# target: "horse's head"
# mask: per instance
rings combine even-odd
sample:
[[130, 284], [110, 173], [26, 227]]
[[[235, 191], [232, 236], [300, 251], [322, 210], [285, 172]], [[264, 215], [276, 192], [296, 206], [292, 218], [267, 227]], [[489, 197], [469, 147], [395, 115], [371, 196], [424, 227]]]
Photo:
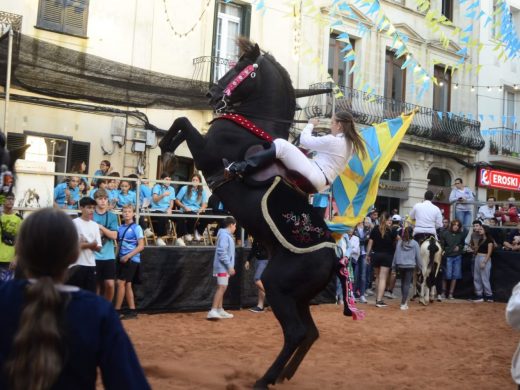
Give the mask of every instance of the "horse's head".
[[220, 111], [239, 103], [251, 96], [261, 82], [261, 71], [259, 68], [263, 58], [258, 44], [254, 44], [246, 39], [240, 37], [239, 42], [240, 49], [242, 53], [238, 61], [209, 91], [206, 96], [210, 99], [209, 103], [216, 111]]

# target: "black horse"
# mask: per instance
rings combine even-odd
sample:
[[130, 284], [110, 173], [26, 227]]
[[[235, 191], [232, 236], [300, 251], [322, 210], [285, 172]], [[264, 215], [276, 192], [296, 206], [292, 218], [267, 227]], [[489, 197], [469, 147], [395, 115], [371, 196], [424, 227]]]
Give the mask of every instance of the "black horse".
[[[225, 179], [223, 160], [235, 161], [242, 160], [247, 149], [254, 145], [266, 143], [231, 120], [218, 120], [213, 122], [206, 135], [202, 136], [193, 126], [187, 118], [182, 117], [175, 120], [160, 145], [166, 165], [181, 142], [186, 141], [197, 166], [203, 173], [209, 185], [226, 207], [255, 238], [264, 243], [270, 252], [271, 258], [262, 278], [271, 307], [283, 330], [284, 342], [282, 350], [264, 375], [255, 384], [254, 388], [265, 389], [269, 385], [292, 377], [319, 334], [310, 312], [309, 303], [329, 283], [337, 265], [337, 259], [334, 249], [328, 247], [304, 254], [296, 254], [284, 248], [275, 237], [261, 214], [261, 201], [267, 189], [266, 185], [251, 186], [240, 180]], [[234, 109], [274, 138], [288, 138], [289, 128], [295, 112], [295, 93], [288, 73], [271, 55], [261, 52], [258, 46], [242, 38], [239, 42], [242, 54], [237, 64], [209, 91], [210, 104], [219, 112]], [[236, 85], [226, 90], [233, 81], [238, 81]], [[295, 189], [294, 196], [301, 196]], [[286, 198], [286, 202], [290, 203], [292, 198]]]

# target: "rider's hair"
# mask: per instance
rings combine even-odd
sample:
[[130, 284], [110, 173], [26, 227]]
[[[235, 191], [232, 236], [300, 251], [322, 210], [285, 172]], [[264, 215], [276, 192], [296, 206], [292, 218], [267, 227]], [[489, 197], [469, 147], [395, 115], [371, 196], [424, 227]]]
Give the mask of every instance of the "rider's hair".
[[[197, 202], [201, 202], [203, 194], [203, 187], [202, 185], [196, 186], [190, 184], [189, 186], [188, 184], [187, 197], [191, 198], [193, 190], [195, 189], [197, 194]], [[191, 177], [192, 181], [196, 176], [198, 178], [200, 183], [202, 184], [202, 176], [197, 173], [193, 173]]]
[[433, 200], [434, 196], [434, 194], [431, 190], [427, 190], [424, 195], [424, 199], [429, 201]]
[[388, 212], [384, 211], [385, 212], [382, 212], [379, 218], [380, 222], [379, 223], [379, 228], [381, 235], [381, 237], [384, 237], [389, 229], [391, 229], [386, 225], [386, 221], [389, 220], [390, 216], [389, 216]]
[[65, 339], [61, 325], [63, 318], [66, 296], [60, 294], [53, 284], [61, 280], [69, 265], [74, 262], [79, 254], [78, 234], [69, 216], [61, 210], [46, 207], [33, 213], [22, 223], [15, 246], [19, 265], [26, 275], [35, 279], [34, 283], [29, 283], [26, 287], [23, 306], [17, 331], [15, 335], [11, 352], [5, 367], [8, 378], [12, 389], [48, 389], [53, 387], [64, 366], [64, 343]]
[[363, 158], [366, 157], [366, 151], [365, 144], [360, 134], [356, 131], [355, 126], [354, 119], [351, 113], [347, 111], [339, 111], [334, 114], [335, 120], [340, 123], [342, 130], [346, 140], [352, 143], [354, 153], [362, 156]]

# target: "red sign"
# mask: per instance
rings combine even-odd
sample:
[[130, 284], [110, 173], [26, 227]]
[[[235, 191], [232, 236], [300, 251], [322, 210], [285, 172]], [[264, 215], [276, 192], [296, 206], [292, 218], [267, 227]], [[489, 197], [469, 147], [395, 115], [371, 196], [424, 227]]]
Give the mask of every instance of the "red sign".
[[520, 175], [507, 172], [503, 171], [486, 169], [480, 169], [479, 186], [517, 191], [520, 191]]

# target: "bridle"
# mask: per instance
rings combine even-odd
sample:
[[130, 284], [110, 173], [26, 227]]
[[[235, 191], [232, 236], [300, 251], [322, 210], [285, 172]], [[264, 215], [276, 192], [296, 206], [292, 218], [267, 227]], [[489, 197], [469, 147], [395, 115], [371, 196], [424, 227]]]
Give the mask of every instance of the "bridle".
[[249, 65], [242, 69], [236, 77], [231, 80], [223, 90], [223, 95], [221, 100], [222, 104], [221, 106], [215, 109], [216, 114], [221, 114], [225, 112], [228, 107], [228, 100], [231, 96], [234, 90], [244, 81], [249, 77], [253, 80], [256, 76], [256, 72], [260, 64], [264, 57], [260, 55], [255, 63]]

